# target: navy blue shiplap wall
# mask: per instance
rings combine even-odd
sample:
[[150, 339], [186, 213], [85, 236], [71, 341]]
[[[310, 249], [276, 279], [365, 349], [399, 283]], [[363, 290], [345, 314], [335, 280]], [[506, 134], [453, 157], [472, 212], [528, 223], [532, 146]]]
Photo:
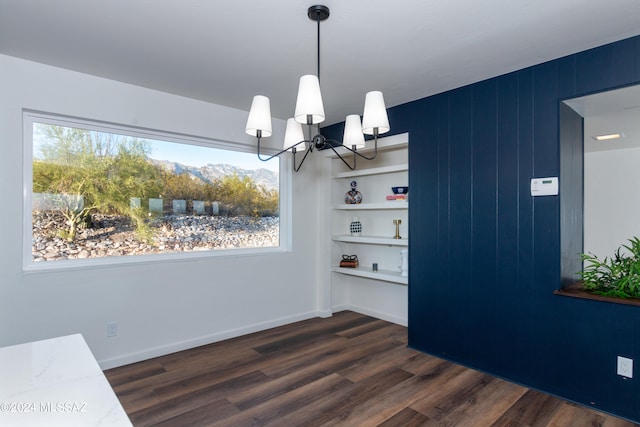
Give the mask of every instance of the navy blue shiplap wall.
[[[554, 295], [561, 281], [560, 197], [530, 197], [530, 178], [560, 175], [559, 100], [640, 82], [640, 37], [635, 37], [389, 109], [389, 115], [393, 133], [409, 132], [410, 232], [409, 341], [411, 347], [599, 409], [640, 422], [640, 307], [585, 300]], [[628, 381], [616, 375], [616, 355], [635, 359], [635, 378]], [[336, 125], [322, 130], [330, 137], [338, 137], [343, 125]]]

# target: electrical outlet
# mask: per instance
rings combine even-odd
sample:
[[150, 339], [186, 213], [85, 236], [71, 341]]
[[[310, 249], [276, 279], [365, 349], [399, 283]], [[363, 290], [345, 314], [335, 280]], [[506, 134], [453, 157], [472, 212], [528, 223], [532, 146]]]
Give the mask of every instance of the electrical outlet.
[[117, 336], [118, 330], [118, 326], [117, 322], [108, 322], [107, 325], [107, 337], [113, 337]]
[[629, 378], [633, 378], [633, 359], [628, 358], [619, 356], [617, 358], [617, 374], [624, 377]]

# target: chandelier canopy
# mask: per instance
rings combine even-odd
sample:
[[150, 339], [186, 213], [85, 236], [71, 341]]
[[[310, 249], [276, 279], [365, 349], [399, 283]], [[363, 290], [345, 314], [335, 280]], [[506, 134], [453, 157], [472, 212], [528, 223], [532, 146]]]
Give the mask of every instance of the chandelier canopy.
[[[377, 142], [378, 136], [390, 130], [386, 108], [382, 92], [374, 91], [366, 93], [362, 121], [359, 115], [355, 114], [346, 116], [343, 142], [327, 139], [320, 133], [320, 125], [326, 118], [320, 88], [320, 23], [328, 18], [330, 14], [329, 7], [322, 5], [315, 5], [308, 8], [308, 17], [317, 23], [317, 75], [304, 75], [300, 79], [294, 116], [287, 120], [283, 146], [282, 150], [264, 159], [260, 152], [260, 138], [272, 136], [272, 130], [269, 98], [263, 95], [254, 95], [245, 131], [250, 135], [257, 137], [257, 153], [260, 160], [267, 161], [286, 152], [293, 153], [293, 168], [297, 173], [309, 153], [316, 149], [331, 149], [351, 170], [355, 169], [357, 156], [372, 161], [377, 155]], [[369, 158], [356, 150], [365, 147], [364, 134], [374, 136], [374, 152]], [[354, 156], [350, 164], [335, 148], [342, 148]], [[296, 165], [296, 154], [305, 151], [300, 163]], [[302, 125], [306, 126], [310, 137], [305, 139]]]

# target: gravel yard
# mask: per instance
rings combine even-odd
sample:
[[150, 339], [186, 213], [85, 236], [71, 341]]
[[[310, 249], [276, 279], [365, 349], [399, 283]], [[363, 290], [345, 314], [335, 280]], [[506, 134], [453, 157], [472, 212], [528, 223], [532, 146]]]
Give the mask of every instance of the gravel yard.
[[93, 226], [79, 230], [77, 237], [72, 243], [56, 235], [57, 231], [64, 227], [64, 219], [61, 215], [48, 212], [35, 212], [33, 216], [33, 229], [32, 252], [34, 261], [44, 261], [66, 259], [75, 259], [162, 253], [170, 253], [254, 247], [271, 247], [279, 245], [279, 217], [239, 217], [176, 215], [151, 220], [150, 224], [154, 232], [153, 243], [146, 243], [138, 238], [128, 218], [121, 216], [93, 215]]

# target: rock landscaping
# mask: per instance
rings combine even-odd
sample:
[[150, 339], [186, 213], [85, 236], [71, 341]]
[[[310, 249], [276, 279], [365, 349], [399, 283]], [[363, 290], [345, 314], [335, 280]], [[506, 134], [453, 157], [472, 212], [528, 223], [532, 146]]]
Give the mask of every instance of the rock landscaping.
[[33, 213], [33, 229], [32, 252], [34, 261], [95, 258], [115, 256], [214, 250], [220, 249], [279, 246], [279, 217], [238, 217], [183, 215], [173, 215], [150, 220], [150, 225], [154, 233], [152, 242], [147, 243], [136, 235], [135, 228], [127, 217], [112, 215], [93, 215], [91, 226], [80, 230], [75, 240], [70, 242], [58, 236], [58, 231], [65, 228], [65, 219], [58, 213], [41, 211]]

